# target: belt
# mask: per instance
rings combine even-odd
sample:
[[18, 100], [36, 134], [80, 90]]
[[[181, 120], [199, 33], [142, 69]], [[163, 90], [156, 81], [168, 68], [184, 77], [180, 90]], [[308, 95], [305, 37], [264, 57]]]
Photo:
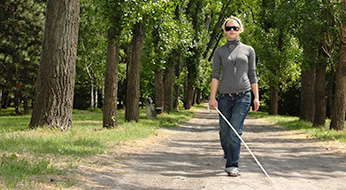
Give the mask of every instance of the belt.
[[222, 94], [220, 95], [231, 96], [229, 97], [233, 96], [237, 96], [245, 94], [251, 90], [249, 90], [247, 91], [240, 92], [234, 93], [228, 93]]

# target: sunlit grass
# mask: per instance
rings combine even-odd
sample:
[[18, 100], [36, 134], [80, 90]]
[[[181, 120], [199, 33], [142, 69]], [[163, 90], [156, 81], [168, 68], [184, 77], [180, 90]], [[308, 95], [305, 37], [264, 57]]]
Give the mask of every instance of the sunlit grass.
[[[93, 112], [74, 110], [73, 115], [73, 127], [67, 131], [63, 131], [46, 127], [41, 127], [34, 129], [29, 129], [28, 125], [30, 121], [30, 115], [18, 116], [6, 115], [6, 110], [1, 110], [0, 117], [0, 156], [0, 165], [2, 169], [0, 173], [0, 189], [3, 187], [17, 189], [19, 184], [27, 186], [28, 189], [34, 188], [40, 175], [61, 175], [69, 171], [71, 163], [82, 158], [87, 160], [88, 157], [111, 152], [110, 150], [124, 142], [145, 138], [158, 133], [158, 129], [165, 128], [171, 128], [176, 126], [191, 119], [194, 115], [193, 111], [189, 110], [175, 111], [169, 114], [166, 113], [158, 115], [157, 119], [146, 119], [145, 110], [140, 110], [140, 120], [137, 122], [125, 122], [124, 116], [124, 112], [119, 110], [117, 118], [119, 127], [110, 129], [103, 129], [102, 124], [102, 111]], [[73, 185], [70, 179], [63, 181], [62, 187], [66, 186]], [[54, 163], [67, 162], [64, 164], [54, 165]], [[33, 178], [37, 181], [32, 182]], [[14, 170], [17, 172], [10, 172]]]
[[[313, 127], [311, 122], [303, 121], [299, 120], [299, 117], [292, 116], [272, 115], [268, 115], [268, 113], [262, 112], [249, 112], [249, 115], [255, 118], [261, 118], [271, 123], [286, 127], [289, 129], [294, 130], [299, 130], [307, 134], [308, 136], [317, 138], [318, 139], [328, 141], [336, 140], [342, 142], [346, 142], [346, 133], [345, 131], [343, 132], [329, 129], [330, 121], [331, 120], [326, 120], [326, 122], [325, 126], [315, 127]], [[345, 123], [345, 127], [346, 129], [346, 125]]]

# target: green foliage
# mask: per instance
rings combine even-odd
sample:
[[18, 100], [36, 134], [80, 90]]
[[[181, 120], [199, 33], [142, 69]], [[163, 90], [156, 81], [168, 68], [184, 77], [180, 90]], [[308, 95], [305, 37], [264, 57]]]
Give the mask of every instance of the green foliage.
[[[299, 6], [290, 1], [277, 1], [269, 0], [267, 1], [262, 1], [258, 4], [250, 7], [252, 16], [250, 21], [248, 17], [245, 21], [250, 22], [252, 20], [255, 24], [252, 23], [246, 24], [244, 35], [246, 34], [246, 41], [253, 46], [256, 52], [258, 76], [259, 80], [259, 86], [262, 100], [269, 104], [270, 98], [270, 88], [275, 88], [279, 90], [279, 96], [284, 97], [284, 93], [290, 93], [289, 90], [293, 90], [300, 80], [302, 56], [302, 50], [298, 39], [292, 34], [295, 34], [296, 28], [294, 27], [299, 20], [295, 15], [297, 11], [294, 6]], [[296, 99], [287, 99], [285, 100], [286, 105], [295, 105]], [[284, 109], [283, 112], [288, 112], [284, 107], [280, 107]]]
[[[313, 60], [321, 60], [321, 53], [318, 49], [323, 46], [330, 56], [324, 58], [329, 64], [326, 71], [331, 79], [336, 68], [338, 53], [339, 24], [346, 22], [342, 12], [341, 1], [257, 0], [228, 1], [224, 0], [196, 0], [192, 1], [172, 0], [81, 0], [80, 26], [76, 70], [77, 68], [74, 104], [75, 108], [88, 109], [90, 105], [91, 84], [95, 85], [93, 89], [99, 96], [99, 107], [101, 107], [107, 49], [107, 35], [110, 27], [115, 27], [120, 44], [120, 54], [118, 80], [118, 90], [119, 103], [124, 101], [126, 73], [128, 58], [131, 52], [129, 48], [132, 37], [132, 29], [134, 24], [139, 21], [145, 23], [145, 37], [142, 63], [140, 97], [153, 96], [154, 88], [154, 73], [159, 69], [165, 73], [172, 62], [172, 57], [177, 53], [182, 64], [181, 77], [173, 79], [181, 88], [190, 71], [194, 74], [189, 85], [193, 88], [200, 88], [204, 96], [208, 96], [212, 65], [211, 61], [202, 57], [205, 52], [206, 57], [211, 57], [214, 48], [225, 43], [227, 39], [223, 36], [217, 45], [218, 36], [223, 34], [219, 22], [232, 15], [240, 17], [245, 25], [245, 29], [241, 36], [242, 42], [253, 46], [256, 50], [258, 61], [257, 65], [261, 97], [268, 103], [269, 99], [269, 87], [274, 86], [280, 90], [281, 101], [280, 105], [295, 105], [292, 98], [295, 93], [300, 91], [299, 83], [301, 70], [309, 67]], [[1, 21], [0, 42], [0, 87], [3, 93], [2, 102], [6, 101], [9, 96], [10, 103], [19, 94], [29, 107], [34, 95], [34, 90], [43, 34], [44, 22], [45, 1], [40, 0], [16, 1], [10, 0], [0, 5], [1, 9], [0, 15]], [[215, 31], [216, 37], [207, 50], [207, 44]], [[223, 7], [230, 4], [221, 17]], [[302, 52], [311, 49], [310, 56]], [[285, 108], [281, 113], [292, 113]], [[21, 85], [22, 95], [18, 89]], [[180, 93], [181, 98], [184, 92]]]
[[88, 97], [90, 97], [91, 85], [92, 82], [94, 86], [95, 93], [100, 93], [102, 89], [101, 89], [104, 82], [104, 78], [107, 47], [107, 24], [100, 13], [96, 11], [96, 7], [91, 0], [82, 0], [80, 7], [80, 20], [77, 58], [76, 69], [77, 67], [76, 78], [75, 94], [74, 103], [74, 108], [81, 109], [87, 109], [90, 105], [90, 98], [86, 99]]
[[0, 25], [1, 30], [0, 33], [0, 87], [3, 91], [5, 98], [9, 95], [13, 94], [20, 98], [25, 98], [28, 100], [33, 99], [34, 91], [34, 84], [36, 80], [37, 70], [40, 56], [43, 33], [44, 19], [45, 3], [40, 1], [38, 2], [34, 0], [19, 0], [15, 1], [6, 1], [0, 4], [0, 10], [1, 8], [0, 16], [1, 20]]

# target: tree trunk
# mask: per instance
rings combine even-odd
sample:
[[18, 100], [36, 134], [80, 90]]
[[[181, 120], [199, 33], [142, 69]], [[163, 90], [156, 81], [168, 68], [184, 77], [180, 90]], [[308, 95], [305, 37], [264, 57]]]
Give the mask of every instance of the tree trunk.
[[29, 114], [30, 112], [30, 110], [28, 98], [27, 96], [23, 96], [23, 102], [24, 114]]
[[276, 87], [270, 86], [270, 97], [269, 114], [272, 115], [277, 115], [278, 113], [278, 99], [279, 101], [278, 89]]
[[[331, 129], [336, 129], [334, 130], [342, 131], [344, 130], [345, 120], [345, 115], [346, 107], [345, 109], [346, 101], [345, 97], [346, 91], [346, 26], [342, 24], [341, 25], [340, 32], [340, 36], [339, 55], [337, 68], [336, 73], [336, 80], [335, 91], [334, 106], [332, 114], [332, 118], [330, 126]], [[345, 0], [342, 0], [343, 9], [344, 11], [346, 6]]]
[[90, 82], [91, 83], [90, 86], [91, 93], [90, 96], [90, 106], [93, 111], [94, 109], [94, 81], [93, 77], [91, 77]]
[[154, 97], [155, 102], [155, 106], [158, 107], [162, 107], [163, 109], [164, 102], [164, 98], [163, 93], [164, 95], [163, 78], [163, 73], [162, 69], [159, 69], [155, 71], [155, 99]]
[[10, 103], [10, 97], [9, 93], [6, 93], [6, 97], [5, 95], [6, 99], [4, 101], [4, 106], [3, 104], [4, 109], [7, 109]]
[[315, 102], [315, 92], [314, 88], [315, 84], [315, 73], [312, 71], [305, 71], [303, 68], [301, 78], [301, 96], [300, 115], [300, 119], [303, 120], [313, 122], [314, 118]]
[[190, 109], [192, 107], [193, 101], [193, 91], [194, 93], [193, 80], [192, 82], [193, 77], [192, 74], [194, 74], [190, 71], [188, 74], [188, 75], [185, 80], [184, 85], [184, 108], [186, 109]]
[[174, 96], [173, 104], [173, 108], [174, 110], [178, 110], [180, 89], [180, 84], [179, 80], [181, 75], [181, 68], [180, 55], [182, 54], [178, 53], [177, 58], [177, 62], [175, 66], [175, 75], [176, 79], [174, 85], [174, 93], [173, 98]]
[[313, 126], [324, 126], [326, 117], [326, 91], [326, 83], [325, 79], [326, 75], [326, 62], [322, 59], [320, 59], [320, 63], [318, 64], [317, 65], [316, 71], [315, 90], [315, 115], [314, 117]]
[[133, 29], [132, 50], [131, 57], [131, 61], [127, 71], [128, 75], [127, 81], [126, 100], [126, 104], [125, 119], [128, 121], [134, 120], [137, 121], [139, 120], [139, 109], [140, 77], [140, 73], [142, 54], [144, 39], [144, 25], [142, 22], [138, 22], [134, 25]]
[[166, 68], [168, 69], [165, 76], [164, 83], [164, 111], [168, 113], [170, 113], [172, 110], [172, 91], [173, 79], [174, 67], [176, 60], [176, 54], [174, 50], [173, 53], [172, 59], [170, 65]]
[[197, 105], [198, 103], [198, 106], [201, 102], [201, 89], [199, 88], [197, 88], [195, 93], [196, 95], [196, 100], [195, 101]]
[[77, 43], [78, 45], [79, 10], [80, 0], [70, 1], [63, 1], [47, 0], [47, 6], [44, 37], [36, 87], [35, 102], [31, 119], [30, 127], [34, 128], [35, 127], [47, 125], [51, 127], [58, 128], [65, 130], [72, 128], [72, 121], [73, 99], [75, 82]]
[[0, 87], [0, 111], [2, 108], [2, 102], [3, 92], [2, 87]]
[[103, 128], [117, 128], [117, 104], [118, 82], [118, 73], [119, 55], [120, 45], [119, 41], [116, 37], [116, 26], [114, 26], [109, 29], [108, 34], [108, 41], [107, 54], [106, 67], [105, 82], [105, 86], [103, 110]]
[[94, 91], [94, 106], [93, 110], [98, 107], [98, 88], [96, 87]]
[[22, 99], [22, 89], [23, 85], [22, 82], [17, 81], [16, 84], [17, 87], [15, 95], [15, 111], [17, 115], [21, 115], [22, 113], [22, 103], [21, 105]]

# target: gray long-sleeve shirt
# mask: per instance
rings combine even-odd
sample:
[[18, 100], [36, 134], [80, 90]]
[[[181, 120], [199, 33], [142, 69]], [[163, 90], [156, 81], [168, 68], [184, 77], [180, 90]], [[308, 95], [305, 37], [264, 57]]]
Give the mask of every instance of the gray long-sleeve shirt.
[[230, 93], [234, 93], [246, 91], [251, 90], [251, 83], [257, 83], [256, 67], [255, 58], [255, 52], [253, 48], [240, 42], [240, 39], [236, 39], [238, 40], [229, 41], [224, 45], [217, 48], [213, 56], [213, 63], [212, 78], [219, 80], [221, 74], [222, 76], [219, 87], [219, 93], [223, 94]]

